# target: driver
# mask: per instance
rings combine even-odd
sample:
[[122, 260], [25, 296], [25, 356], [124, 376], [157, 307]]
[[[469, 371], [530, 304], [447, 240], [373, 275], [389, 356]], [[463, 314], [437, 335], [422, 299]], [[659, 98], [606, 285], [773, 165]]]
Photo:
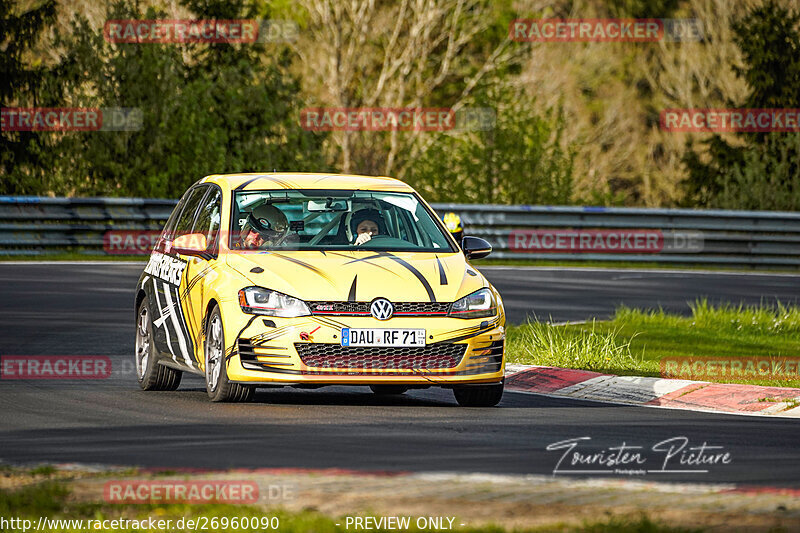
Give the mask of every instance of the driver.
[[361, 209], [353, 214], [350, 223], [351, 230], [355, 238], [354, 245], [361, 245], [371, 240], [374, 236], [387, 234], [384, 219], [380, 212], [374, 209]]
[[240, 247], [246, 249], [263, 249], [280, 245], [287, 237], [289, 230], [288, 219], [280, 209], [270, 204], [264, 204], [254, 208], [248, 215], [240, 233]]

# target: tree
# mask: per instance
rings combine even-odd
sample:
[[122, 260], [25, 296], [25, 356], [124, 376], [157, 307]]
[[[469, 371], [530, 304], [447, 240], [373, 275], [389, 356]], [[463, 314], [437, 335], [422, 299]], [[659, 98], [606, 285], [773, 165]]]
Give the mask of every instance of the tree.
[[[176, 197], [201, 176], [216, 173], [283, 170], [328, 170], [321, 148], [325, 135], [301, 130], [293, 110], [301, 106], [297, 81], [288, 74], [289, 50], [281, 44], [267, 52], [262, 44], [111, 43], [105, 40], [101, 30], [94, 29], [86, 18], [79, 16], [72, 21], [70, 32], [56, 37], [54, 44], [62, 53], [60, 63], [45, 76], [45, 84], [63, 87], [63, 107], [132, 108], [142, 113], [141, 127], [135, 131], [100, 131], [51, 133], [53, 160], [49, 171], [54, 177], [47, 190], [60, 195], [90, 195]], [[240, 19], [253, 15], [243, 1], [186, 1], [193, 17], [200, 19]], [[134, 0], [118, 0], [108, 7], [105, 19], [169, 19], [166, 13], [152, 7], [143, 12]]]
[[[0, 96], [0, 107], [22, 107], [47, 105], [53, 101], [54, 95], [42, 92], [42, 81], [48, 67], [40, 63], [32, 64], [27, 55], [40, 39], [41, 35], [55, 20], [56, 5], [54, 0], [48, 0], [33, 9], [20, 13], [12, 0], [0, 0]], [[47, 136], [34, 132], [23, 132], [0, 131], [0, 168], [4, 177], [0, 181], [0, 194], [14, 194], [36, 192], [37, 181], [42, 179], [42, 175], [38, 174], [46, 149]]]
[[479, 128], [474, 131], [456, 131], [450, 135], [438, 135], [426, 152], [421, 155], [410, 168], [406, 179], [430, 201], [451, 202], [519, 204], [569, 204], [572, 200], [574, 150], [564, 146], [561, 137], [564, 127], [564, 118], [560, 111], [546, 110], [540, 115], [535, 112], [535, 102], [521, 91], [508, 88], [494, 87], [473, 102], [478, 109], [491, 103], [497, 107], [494, 127]]
[[[713, 135], [703, 143], [706, 151], [703, 155], [689, 149], [684, 160], [690, 175], [686, 183], [688, 201], [698, 205], [736, 209], [769, 209], [800, 210], [800, 199], [795, 191], [800, 181], [800, 154], [796, 134], [776, 132], [739, 133], [733, 143], [718, 135]], [[740, 106], [757, 109], [778, 108], [800, 108], [800, 12], [790, 10], [774, 0], [770, 0], [756, 7], [732, 25], [736, 35], [735, 40], [742, 52], [744, 65], [735, 68], [736, 74], [745, 80], [750, 92]]]
[[[376, 2], [372, 0], [302, 0], [304, 29], [296, 46], [301, 60], [306, 90], [325, 104], [338, 108], [392, 108], [445, 107], [460, 110], [487, 77], [514, 69], [527, 48], [508, 39], [508, 25], [512, 17], [508, 1], [494, 3], [483, 0], [402, 0], [398, 2]], [[385, 133], [336, 131], [331, 137], [335, 159], [342, 170], [378, 174], [392, 174], [403, 179], [407, 167], [429, 147], [433, 139], [427, 136], [393, 130]]]

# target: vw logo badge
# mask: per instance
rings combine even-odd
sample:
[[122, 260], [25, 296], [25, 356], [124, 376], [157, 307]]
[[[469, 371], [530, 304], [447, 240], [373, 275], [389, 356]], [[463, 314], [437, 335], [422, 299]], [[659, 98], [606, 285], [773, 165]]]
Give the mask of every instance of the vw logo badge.
[[370, 309], [371, 315], [378, 320], [387, 320], [391, 318], [394, 312], [394, 308], [391, 302], [384, 298], [376, 298], [371, 304]]

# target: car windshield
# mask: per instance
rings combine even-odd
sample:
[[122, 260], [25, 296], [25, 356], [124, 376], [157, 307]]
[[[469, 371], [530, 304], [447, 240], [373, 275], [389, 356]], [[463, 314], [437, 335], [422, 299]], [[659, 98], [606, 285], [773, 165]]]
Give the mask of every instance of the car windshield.
[[412, 193], [341, 190], [271, 190], [267, 191], [236, 191], [234, 197], [230, 241], [230, 248], [235, 251], [282, 250], [364, 250], [385, 251], [452, 252], [456, 251], [440, 226], [435, 222], [433, 213]]

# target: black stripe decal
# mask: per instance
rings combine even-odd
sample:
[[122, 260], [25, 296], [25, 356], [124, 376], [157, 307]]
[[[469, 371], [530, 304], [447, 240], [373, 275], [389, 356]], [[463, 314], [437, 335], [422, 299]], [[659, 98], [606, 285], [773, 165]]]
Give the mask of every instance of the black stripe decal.
[[249, 327], [258, 316], [259, 315], [253, 315], [246, 324], [240, 331], [237, 335], [232, 344], [230, 352], [226, 357], [226, 361], [233, 357], [236, 352], [237, 346], [238, 348], [238, 343], [239, 339], [244, 331]]
[[188, 297], [190, 291], [212, 268], [211, 266], [207, 266], [201, 270], [194, 278], [188, 282], [186, 287], [183, 292], [184, 297]]
[[389, 257], [387, 256], [391, 255], [386, 252], [377, 252], [373, 255], [361, 258], [354, 259], [344, 264], [349, 264], [353, 263], [369, 261], [373, 259], [384, 257]]
[[436, 258], [437, 263], [440, 277], [440, 285], [447, 285], [448, 281], [442, 264], [437, 255]]
[[187, 349], [189, 351], [190, 359], [197, 361], [197, 357], [195, 348], [193, 338], [189, 330], [188, 323], [184, 314], [184, 306], [180, 294], [179, 287], [175, 285], [176, 308], [177, 306], [176, 313], [179, 319], [179, 324], [181, 328], [186, 335]]
[[356, 302], [356, 293], [357, 279], [357, 275], [355, 275], [348, 296], [348, 302]]
[[323, 271], [312, 265], [298, 259], [283, 255], [282, 254], [273, 252], [272, 255], [291, 262], [307, 269], [322, 277], [332, 285], [335, 285], [330, 278]]
[[292, 188], [291, 183], [277, 178], [263, 175], [252, 178], [235, 188], [236, 191], [241, 191], [252, 183], [256, 181], [261, 179], [265, 179], [270, 181], [279, 185], [284, 189], [288, 189]]
[[391, 254], [387, 254], [387, 256], [401, 265], [414, 274], [423, 286], [425, 289], [431, 302], [436, 302], [435, 294], [429, 282], [415, 267], [404, 260]]
[[346, 324], [326, 317], [317, 316], [313, 316], [312, 318], [322, 324], [322, 325], [336, 329], [340, 329], [342, 327], [346, 327]]
[[252, 183], [260, 178], [260, 176], [257, 176], [245, 182], [244, 182], [235, 188], [235, 191], [240, 191], [242, 190]]

